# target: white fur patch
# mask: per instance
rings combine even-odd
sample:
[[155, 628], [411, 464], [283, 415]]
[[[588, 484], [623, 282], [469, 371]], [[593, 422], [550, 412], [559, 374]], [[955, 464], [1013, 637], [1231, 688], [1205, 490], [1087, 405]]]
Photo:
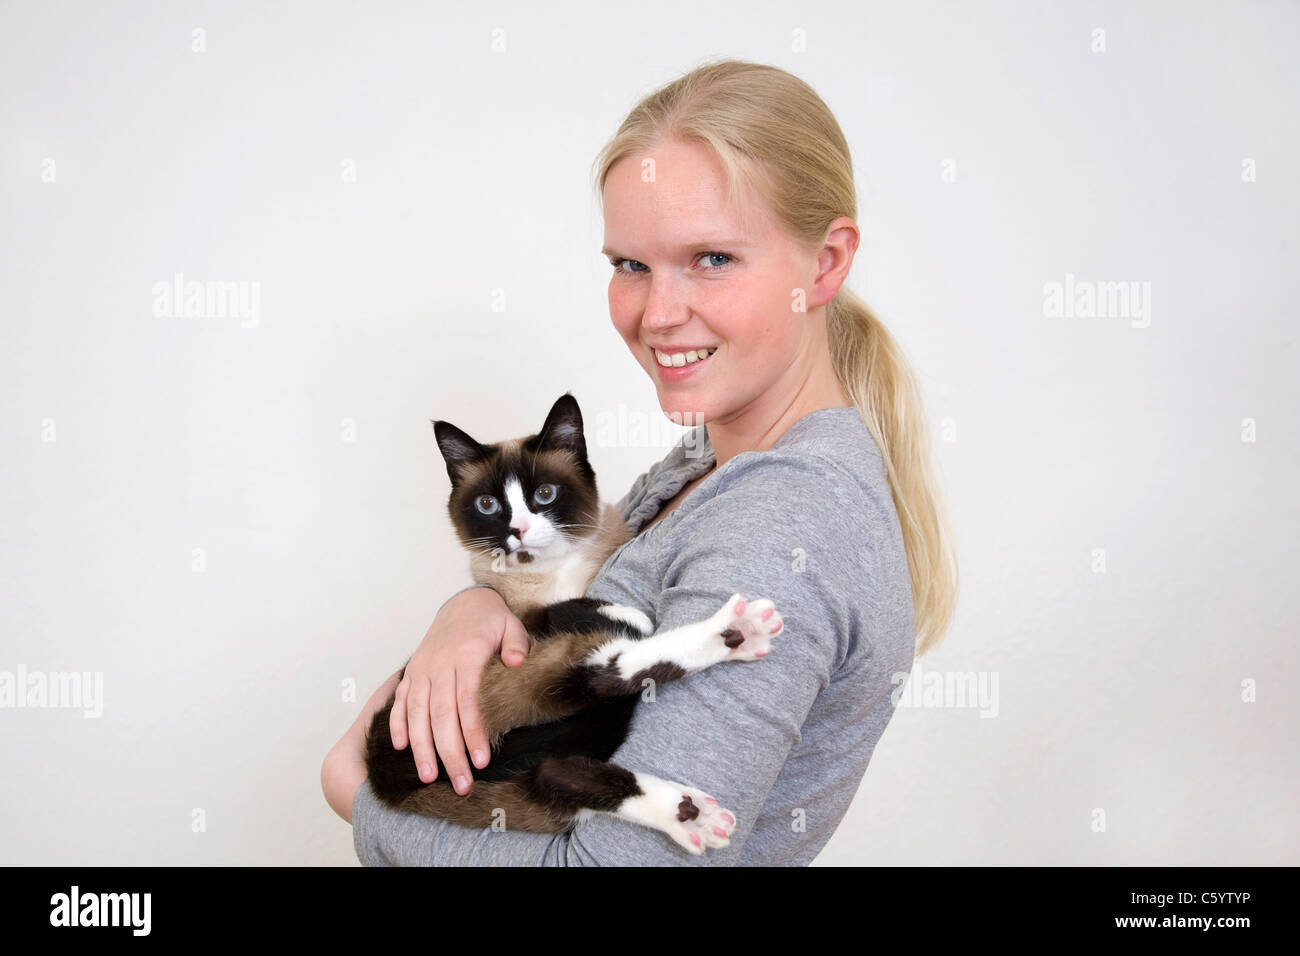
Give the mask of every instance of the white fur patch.
[[[634, 775], [642, 794], [624, 800], [613, 814], [665, 833], [684, 849], [695, 855], [703, 854], [706, 849], [727, 847], [736, 824], [735, 815], [721, 806], [718, 802], [702, 791], [636, 771]], [[699, 812], [692, 819], [679, 820], [681, 805], [687, 798]]]
[[[543, 556], [547, 548], [562, 538], [557, 528], [545, 515], [532, 512], [525, 500], [520, 481], [512, 474], [505, 483], [506, 498], [511, 512], [510, 525], [517, 532], [507, 538], [507, 544], [516, 550], [525, 543], [530, 552], [540, 552], [539, 556]], [[521, 542], [517, 528], [526, 524], [528, 528], [525, 534], [525, 540]]]
[[[616, 663], [616, 669], [620, 677], [627, 678], [660, 662], [671, 662], [691, 674], [726, 659], [728, 651], [719, 629], [710, 620], [675, 629], [640, 640], [627, 640], [625, 645], [616, 649], [621, 652]], [[606, 645], [597, 650], [602, 653], [610, 646]]]
[[650, 635], [654, 630], [653, 624], [649, 617], [638, 609], [631, 606], [609, 605], [600, 608], [600, 612], [612, 620], [628, 624], [644, 636]]
[[[784, 622], [770, 600], [745, 601], [743, 610], [737, 614], [735, 609], [744, 597], [735, 594], [709, 619], [648, 636], [642, 639], [619, 638], [605, 643], [588, 654], [585, 663], [598, 667], [606, 665], [618, 654], [615, 670], [619, 677], [626, 679], [659, 663], [673, 663], [689, 674], [724, 661], [754, 661], [770, 653], [771, 641]], [[727, 646], [724, 631], [742, 639], [736, 647]]]

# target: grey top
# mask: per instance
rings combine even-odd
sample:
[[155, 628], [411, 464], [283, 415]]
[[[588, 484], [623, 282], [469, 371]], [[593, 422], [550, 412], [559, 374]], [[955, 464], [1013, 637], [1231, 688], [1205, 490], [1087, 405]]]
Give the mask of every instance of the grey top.
[[738, 818], [730, 846], [694, 857], [663, 833], [601, 813], [561, 835], [469, 828], [386, 808], [363, 783], [353, 807], [354, 847], [364, 865], [808, 865], [831, 837], [854, 797], [874, 749], [894, 710], [891, 693], [913, 664], [915, 634], [911, 588], [901, 531], [880, 452], [855, 406], [817, 410], [796, 421], [768, 452], [741, 452], [701, 482], [666, 519], [639, 533], [688, 482], [710, 470], [716, 460], [703, 425], [686, 434], [664, 459], [642, 474], [619, 503], [635, 536], [608, 559], [588, 590], [588, 596], [640, 608], [664, 631], [711, 616], [732, 593], [772, 599], [786, 622], [768, 657], [754, 662], [726, 662], [655, 688], [655, 700], [638, 702], [629, 736], [611, 760], [623, 767], [696, 787], [715, 797]]

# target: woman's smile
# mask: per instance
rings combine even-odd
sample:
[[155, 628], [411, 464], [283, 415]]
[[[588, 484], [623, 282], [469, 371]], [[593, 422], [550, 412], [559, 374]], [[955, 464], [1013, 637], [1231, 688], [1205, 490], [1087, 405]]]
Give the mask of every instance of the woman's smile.
[[717, 351], [717, 346], [686, 349], [676, 347], [669, 349], [652, 348], [652, 354], [659, 380], [666, 384], [678, 383], [696, 375], [702, 366], [709, 364], [710, 357]]

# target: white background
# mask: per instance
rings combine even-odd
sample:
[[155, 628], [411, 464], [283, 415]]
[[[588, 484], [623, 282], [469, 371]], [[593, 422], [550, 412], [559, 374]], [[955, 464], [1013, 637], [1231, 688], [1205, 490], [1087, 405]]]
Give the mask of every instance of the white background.
[[[1297, 249], [1300, 88], [1294, 50], [1300, 14], [1293, 4], [783, 3], [509, 4], [339, 3], [3, 3], [0, 15], [0, 670], [103, 672], [103, 717], [62, 709], [0, 709], [0, 862], [32, 864], [355, 864], [350, 833], [319, 793], [319, 762], [370, 693], [413, 650], [442, 600], [469, 577], [445, 513], [447, 480], [428, 421], [445, 417], [488, 442], [535, 431], [553, 399], [572, 389], [589, 420], [659, 421], [654, 389], [609, 324], [601, 221], [588, 176], [594, 156], [638, 97], [716, 54], [770, 62], [806, 78], [833, 109], [853, 148], [864, 238], [852, 279], [920, 369], [958, 536], [963, 586], [954, 630], [921, 670], [997, 674], [998, 716], [958, 707], [899, 709], [822, 863], [1300, 864], [1297, 663]], [[155, 317], [152, 286], [179, 273], [190, 280], [258, 282], [261, 319]], [[1045, 317], [1044, 284], [1077, 280], [1150, 282], [1151, 319]], [[591, 452], [606, 497], [614, 499], [668, 447], [623, 432]]]

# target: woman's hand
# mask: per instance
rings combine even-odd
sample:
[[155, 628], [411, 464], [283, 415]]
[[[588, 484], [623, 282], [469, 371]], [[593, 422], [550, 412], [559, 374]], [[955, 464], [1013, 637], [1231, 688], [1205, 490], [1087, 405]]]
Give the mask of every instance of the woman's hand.
[[481, 769], [489, 762], [489, 744], [481, 724], [478, 695], [483, 669], [498, 649], [506, 666], [519, 666], [530, 651], [530, 636], [499, 594], [491, 588], [473, 588], [455, 596], [442, 607], [417, 651], [407, 663], [390, 716], [390, 732], [394, 748], [400, 750], [410, 744], [420, 779], [428, 784], [437, 778], [436, 750], [457, 793], [468, 793], [472, 780], [465, 749], [472, 751], [474, 766]]

